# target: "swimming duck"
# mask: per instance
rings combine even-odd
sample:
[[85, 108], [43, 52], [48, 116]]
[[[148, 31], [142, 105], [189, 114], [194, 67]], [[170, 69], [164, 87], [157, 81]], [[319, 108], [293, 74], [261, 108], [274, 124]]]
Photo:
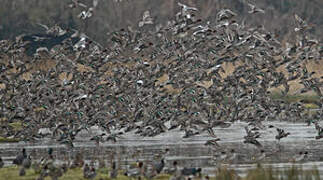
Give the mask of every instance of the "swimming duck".
[[261, 161], [265, 160], [266, 156], [265, 150], [261, 149], [259, 154], [257, 155], [252, 157], [253, 160], [258, 163], [263, 162]]
[[290, 160], [293, 162], [299, 162], [303, 161], [307, 158], [308, 154], [308, 152], [307, 151], [303, 152], [301, 151]]
[[201, 176], [202, 168], [188, 168], [184, 167], [181, 172], [182, 175], [185, 176], [191, 176], [189, 175], [197, 176], [195, 175]]

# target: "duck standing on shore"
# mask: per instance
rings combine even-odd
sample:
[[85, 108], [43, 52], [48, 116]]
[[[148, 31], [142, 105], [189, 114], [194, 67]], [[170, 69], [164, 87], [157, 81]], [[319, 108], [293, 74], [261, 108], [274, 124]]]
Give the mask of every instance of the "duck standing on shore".
[[26, 150], [27, 149], [23, 148], [21, 153], [17, 155], [15, 159], [13, 160], [13, 164], [18, 165], [22, 165], [23, 162], [26, 157], [27, 159], [27, 155]]
[[2, 157], [0, 157], [0, 168], [3, 168], [4, 164]]
[[112, 179], [116, 179], [118, 175], [118, 169], [116, 165], [116, 162], [113, 162], [112, 165], [110, 174], [110, 178]]

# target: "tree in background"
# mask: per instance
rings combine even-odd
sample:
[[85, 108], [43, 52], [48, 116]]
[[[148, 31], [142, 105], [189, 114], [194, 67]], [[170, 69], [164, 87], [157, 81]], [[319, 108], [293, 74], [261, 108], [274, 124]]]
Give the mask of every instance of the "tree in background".
[[[92, 17], [85, 20], [80, 20], [77, 16], [83, 10], [79, 8], [72, 9], [68, 7], [69, 1], [37, 0], [1, 0], [2, 4], [0, 7], [0, 39], [11, 39], [23, 33], [38, 33], [44, 30], [36, 23], [41, 23], [50, 26], [57, 24], [65, 28], [69, 27], [81, 30], [97, 41], [103, 44], [105, 43], [106, 35], [109, 32], [130, 26], [134, 28], [138, 28], [138, 22], [145, 10], [150, 10], [151, 14], [154, 18], [156, 23], [165, 23], [174, 16], [175, 12], [179, 10], [177, 3], [179, 0], [135, 0], [124, 0], [120, 1], [108, 0], [100, 0], [98, 6], [93, 13]], [[216, 13], [219, 9], [228, 8], [238, 13], [240, 20], [244, 20], [247, 25], [263, 25], [269, 30], [275, 32], [281, 40], [285, 37], [289, 35], [290, 29], [294, 22], [292, 20], [295, 12], [317, 28], [313, 28], [312, 33], [322, 39], [323, 27], [323, 11], [319, 8], [323, 7], [323, 1], [317, 0], [258, 0], [254, 2], [260, 7], [265, 9], [266, 13], [255, 16], [251, 16], [247, 13], [249, 9], [248, 5], [246, 4], [247, 0], [205, 0], [201, 1], [195, 0], [181, 0], [181, 2], [198, 8], [199, 12], [196, 15], [201, 18], [214, 21]], [[83, 0], [82, 2], [90, 7], [92, 0]]]

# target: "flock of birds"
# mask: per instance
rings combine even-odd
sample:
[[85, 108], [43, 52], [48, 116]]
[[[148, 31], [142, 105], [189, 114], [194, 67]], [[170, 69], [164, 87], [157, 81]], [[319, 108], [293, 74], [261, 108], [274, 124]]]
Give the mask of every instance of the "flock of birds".
[[[31, 157], [27, 154], [26, 149], [23, 148], [21, 154], [20, 152], [12, 162], [19, 167], [19, 176], [26, 176], [26, 170], [32, 168], [38, 175], [37, 180], [42, 180], [49, 176], [52, 180], [56, 180], [63, 176], [69, 169], [73, 169], [78, 167], [82, 167], [83, 173], [83, 177], [86, 179], [93, 179], [98, 175], [97, 170], [94, 160], [87, 164], [82, 158], [78, 158], [72, 161], [65, 161], [62, 163], [58, 163], [53, 153], [53, 149], [49, 148], [47, 154], [39, 160], [32, 161]], [[177, 161], [173, 161], [172, 165], [169, 168], [165, 162], [165, 158], [169, 152], [169, 149], [166, 149], [153, 162], [144, 161], [146, 162], [137, 160], [136, 164], [128, 165], [124, 171], [119, 171], [119, 167], [115, 161], [112, 161], [108, 172], [111, 179], [116, 179], [121, 173], [125, 176], [132, 178], [139, 178], [137, 179], [145, 178], [150, 179], [154, 177], [163, 172], [172, 175], [170, 179], [183, 179], [184, 177], [193, 176], [199, 175], [201, 177], [202, 168], [182, 168], [182, 169], [177, 166]], [[98, 165], [102, 168], [107, 167], [104, 163]], [[0, 161], [3, 167], [3, 162], [0, 157]]]
[[[89, 163], [85, 162], [83, 155], [79, 152], [73, 160], [67, 158], [61, 163], [54, 154], [52, 148], [49, 148], [47, 154], [39, 159], [32, 160], [31, 155], [27, 153], [26, 149], [24, 147], [21, 152], [13, 160], [13, 164], [19, 167], [19, 176], [25, 176], [28, 169], [33, 169], [36, 174], [38, 175], [37, 180], [42, 180], [49, 176], [52, 180], [57, 180], [69, 171], [78, 168], [82, 168], [84, 179], [94, 179], [98, 174], [98, 169], [107, 168], [107, 165], [104, 160], [98, 160], [96, 161], [92, 159]], [[117, 164], [116, 158], [113, 155], [110, 161], [108, 171], [100, 172], [102, 174], [107, 174], [111, 179], [115, 179], [123, 175], [131, 178], [142, 179], [142, 178], [151, 179], [162, 173], [170, 175], [170, 180], [186, 179], [190, 179], [190, 177], [198, 177], [202, 178], [202, 168], [192, 167], [186, 167], [180, 168], [176, 160], [172, 161], [171, 163], [167, 162], [167, 156], [169, 153], [169, 149], [165, 149], [161, 154], [157, 154], [153, 160], [139, 160], [138, 152], [134, 155], [138, 156], [135, 164], [126, 165], [125, 169], [121, 170], [120, 164]], [[235, 150], [231, 149], [229, 153], [223, 151], [213, 159], [217, 167], [221, 167], [224, 164], [234, 164], [238, 156]], [[291, 162], [301, 162], [307, 159], [308, 153], [307, 151], [303, 152], [300, 152], [291, 159]], [[260, 153], [252, 157], [254, 162], [261, 163], [268, 155], [265, 150], [261, 150]], [[4, 162], [0, 156], [0, 168], [4, 167]], [[208, 179], [210, 175], [206, 175], [203, 179]]]
[[[262, 146], [257, 139], [261, 136], [258, 129], [277, 128], [276, 140], [279, 140], [291, 134], [278, 127], [266, 127], [261, 122], [280, 121], [300, 121], [314, 124], [318, 133], [316, 139], [323, 138], [323, 131], [319, 124], [323, 116], [323, 98], [321, 90], [323, 86], [323, 77], [318, 77], [306, 67], [309, 62], [321, 63], [323, 51], [322, 44], [317, 40], [310, 37], [309, 31], [312, 27], [295, 13], [295, 40], [284, 45], [262, 26], [256, 27], [247, 27], [244, 22], [237, 23], [237, 14], [229, 9], [223, 9], [218, 12], [214, 22], [206, 21], [196, 18], [197, 8], [178, 3], [180, 10], [175, 17], [164, 25], [155, 23], [155, 18], [151, 16], [150, 11], [145, 11], [142, 18], [138, 23], [139, 31], [129, 27], [108, 34], [108, 46], [104, 47], [92, 40], [83, 33], [70, 29], [64, 30], [57, 25], [46, 30], [47, 36], [19, 36], [15, 42], [7, 40], [0, 41], [1, 60], [0, 65], [0, 89], [1, 111], [0, 116], [1, 124], [0, 136], [27, 142], [36, 142], [48, 137], [73, 149], [73, 142], [78, 134], [95, 126], [99, 127], [104, 133], [88, 138], [98, 143], [106, 141], [117, 141], [123, 134], [132, 131], [139, 135], [152, 137], [177, 128], [184, 132], [183, 139], [207, 131], [212, 138], [205, 143], [218, 148], [219, 139], [212, 128], [216, 127], [226, 128], [237, 121], [245, 121], [249, 123], [243, 143], [253, 144], [263, 152]], [[306, 100], [290, 103], [281, 99], [271, 98], [271, 88], [280, 88], [282, 97], [290, 93], [290, 85], [291, 81], [297, 81], [304, 86], [296, 91], [297, 95], [313, 91], [318, 97], [314, 103], [318, 110], [311, 112], [305, 108]], [[86, 8], [79, 15], [80, 20], [90, 18], [98, 4], [97, 0], [93, 0], [93, 6], [89, 8], [77, 0], [73, 0], [70, 8]], [[250, 14], [265, 13], [265, 11], [249, 3]], [[41, 67], [49, 59], [54, 65], [45, 70], [35, 70], [35, 65]], [[32, 57], [28, 57], [25, 52], [31, 44], [36, 45]], [[88, 177], [95, 175], [95, 169], [86, 165], [86, 173]], [[230, 63], [234, 65], [233, 73], [227, 73], [224, 66]], [[56, 38], [61, 38], [58, 42], [47, 46], [45, 45]], [[15, 128], [10, 124], [20, 122], [22, 128]], [[283, 74], [281, 67], [288, 72]], [[305, 151], [299, 154], [305, 157]], [[231, 151], [230, 159], [235, 152]], [[16, 164], [25, 164], [20, 161]]]

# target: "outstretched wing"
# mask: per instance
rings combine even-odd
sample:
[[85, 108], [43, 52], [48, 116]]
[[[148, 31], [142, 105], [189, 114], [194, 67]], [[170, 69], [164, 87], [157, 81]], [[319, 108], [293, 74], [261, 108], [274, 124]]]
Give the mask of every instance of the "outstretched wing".
[[277, 128], [276, 129], [278, 133], [279, 134], [281, 134], [285, 131], [283, 129]]
[[296, 21], [300, 24], [303, 24], [304, 22], [305, 21], [296, 14], [294, 16]]
[[248, 126], [245, 126], [245, 130], [247, 134], [248, 136], [250, 132], [250, 130], [249, 132]]
[[45, 25], [40, 23], [37, 23], [37, 24], [45, 29], [47, 30], [45, 31], [49, 30], [48, 26]]
[[94, 8], [97, 7], [99, 0], [93, 0], [93, 6]]
[[250, 142], [259, 148], [262, 148], [263, 146], [262, 145], [258, 140], [254, 139], [254, 140]]
[[207, 131], [210, 136], [216, 138], [217, 136], [215, 134], [213, 129], [212, 128], [208, 128]]

